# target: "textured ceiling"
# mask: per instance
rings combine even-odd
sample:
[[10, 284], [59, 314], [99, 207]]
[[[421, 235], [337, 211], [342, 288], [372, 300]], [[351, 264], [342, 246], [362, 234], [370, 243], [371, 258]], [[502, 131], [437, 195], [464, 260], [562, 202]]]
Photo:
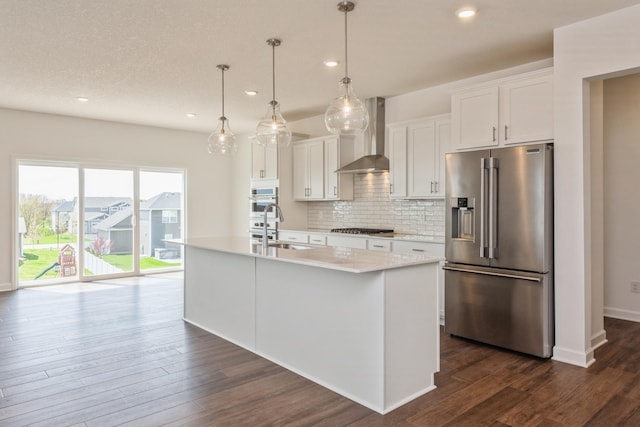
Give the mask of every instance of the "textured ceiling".
[[[214, 128], [221, 111], [221, 81], [217, 63], [231, 65], [225, 76], [225, 112], [235, 133], [251, 133], [271, 98], [271, 49], [265, 42], [270, 37], [282, 38], [282, 45], [276, 49], [276, 99], [281, 103], [283, 115], [289, 121], [321, 114], [337, 92], [337, 83], [344, 73], [343, 63], [333, 70], [323, 66], [324, 59], [343, 59], [344, 34], [343, 15], [337, 11], [335, 0], [0, 0], [0, 107], [54, 113], [207, 132]], [[391, 96], [553, 56], [552, 29], [640, 2], [631, 0], [356, 0], [356, 9], [349, 14], [349, 72], [359, 97]], [[465, 4], [477, 6], [478, 16], [464, 23], [453, 12]], [[254, 88], [260, 93], [251, 99], [242, 92]], [[77, 96], [89, 97], [89, 102], [78, 103]], [[195, 118], [186, 118], [188, 111], [198, 114]]]

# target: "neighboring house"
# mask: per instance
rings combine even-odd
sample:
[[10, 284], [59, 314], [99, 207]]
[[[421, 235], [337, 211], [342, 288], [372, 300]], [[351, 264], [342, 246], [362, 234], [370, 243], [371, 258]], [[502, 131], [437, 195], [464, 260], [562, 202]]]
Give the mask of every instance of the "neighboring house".
[[74, 210], [75, 212], [75, 200], [71, 201], [65, 201], [53, 209], [51, 216], [53, 230], [58, 233], [62, 230], [67, 230], [71, 235], [76, 233]]
[[180, 246], [164, 243], [162, 239], [173, 239], [182, 237], [181, 222], [182, 224], [182, 194], [178, 192], [163, 192], [145, 201], [141, 202], [140, 209], [140, 234], [141, 256], [152, 256], [161, 259], [180, 257]]
[[94, 227], [97, 237], [105, 240], [109, 240], [113, 242], [110, 252], [112, 254], [131, 254], [133, 246], [133, 221], [132, 223], [133, 212], [131, 208], [125, 210], [121, 210], [109, 216]]
[[[85, 215], [84, 220], [84, 232], [87, 234], [92, 234], [96, 233], [95, 226], [109, 216], [117, 212], [124, 210], [131, 210], [133, 202], [131, 198], [119, 197], [84, 197], [84, 211]], [[78, 203], [75, 204], [75, 209], [78, 209]], [[78, 215], [76, 210], [75, 214]]]

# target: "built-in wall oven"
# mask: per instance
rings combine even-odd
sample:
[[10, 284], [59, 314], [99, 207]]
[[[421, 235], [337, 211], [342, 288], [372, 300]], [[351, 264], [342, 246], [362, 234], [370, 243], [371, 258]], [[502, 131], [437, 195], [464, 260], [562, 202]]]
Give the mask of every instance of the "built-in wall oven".
[[[263, 180], [256, 180], [251, 182], [251, 187], [249, 199], [250, 204], [249, 223], [249, 231], [251, 238], [261, 239], [264, 229], [264, 218], [265, 208], [271, 203], [278, 203], [278, 180]], [[275, 209], [270, 209], [267, 213], [267, 235], [269, 239], [277, 240], [277, 225]]]

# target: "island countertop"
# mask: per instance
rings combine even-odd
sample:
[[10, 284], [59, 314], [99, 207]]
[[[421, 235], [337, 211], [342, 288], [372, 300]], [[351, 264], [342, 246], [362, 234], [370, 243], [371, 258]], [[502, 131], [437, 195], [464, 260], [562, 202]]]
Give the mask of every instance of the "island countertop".
[[280, 261], [356, 273], [361, 273], [385, 270], [415, 265], [438, 263], [438, 258], [422, 254], [382, 252], [335, 246], [323, 246], [303, 245], [314, 247], [310, 249], [285, 249], [270, 247], [265, 254], [260, 244], [249, 238], [233, 236], [229, 237], [205, 237], [170, 240], [168, 242], [205, 249], [250, 256], [268, 258]]

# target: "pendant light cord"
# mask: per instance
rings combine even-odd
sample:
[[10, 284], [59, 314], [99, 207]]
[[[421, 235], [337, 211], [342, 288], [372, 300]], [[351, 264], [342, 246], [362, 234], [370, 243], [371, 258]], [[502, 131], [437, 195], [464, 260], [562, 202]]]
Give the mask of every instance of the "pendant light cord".
[[344, 48], [345, 54], [345, 77], [347, 77], [347, 79], [349, 75], [348, 68], [348, 54], [347, 33], [347, 15], [348, 11], [345, 7], [344, 14], [344, 35], [345, 45], [344, 43], [345, 49]]
[[273, 96], [272, 100], [275, 102], [276, 97], [275, 96], [275, 43], [272, 43], [272, 92]]
[[[224, 87], [225, 89], [224, 80], [224, 68], [222, 68], [222, 98], [221, 96], [222, 102], [222, 116], [224, 119], [225, 115], [225, 108], [224, 110], [225, 102], [225, 94]], [[223, 122], [223, 126], [224, 128], [224, 124]]]

